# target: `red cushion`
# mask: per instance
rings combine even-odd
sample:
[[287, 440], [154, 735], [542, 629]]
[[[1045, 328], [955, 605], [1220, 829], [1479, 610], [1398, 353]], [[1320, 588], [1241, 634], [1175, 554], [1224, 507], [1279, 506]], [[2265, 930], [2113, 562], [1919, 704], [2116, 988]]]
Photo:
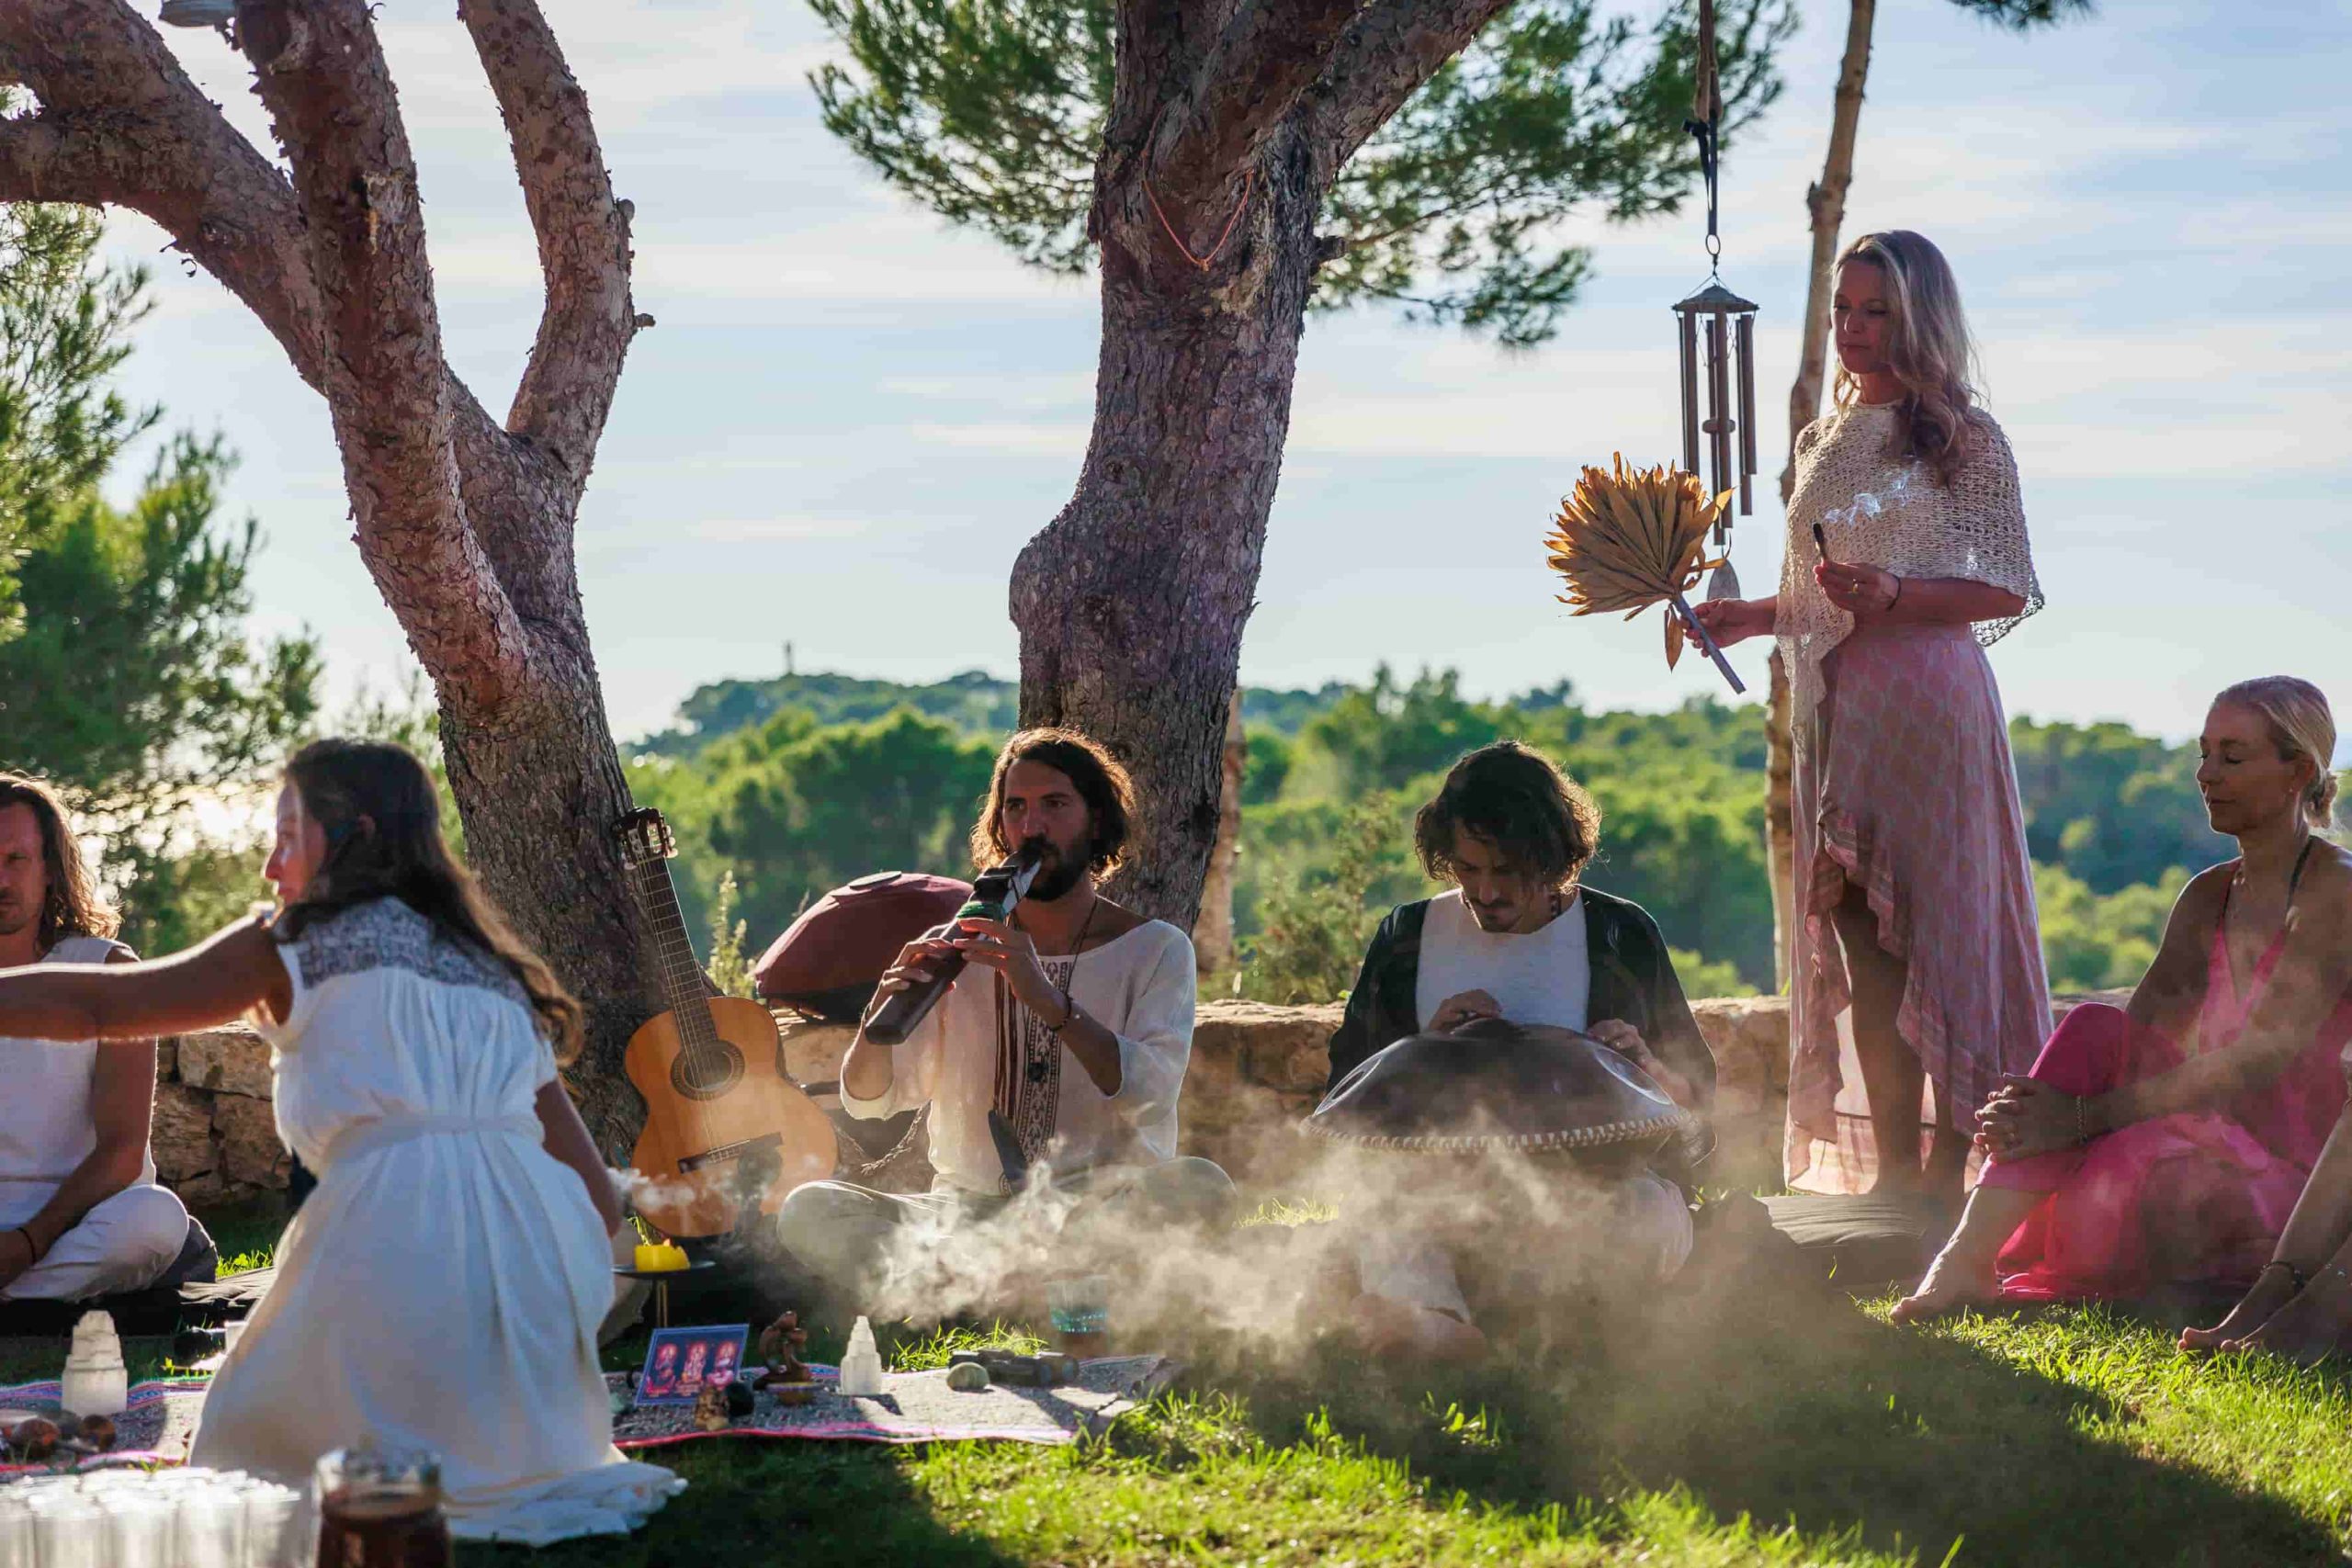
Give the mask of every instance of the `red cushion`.
[[969, 883], [915, 873], [884, 872], [860, 878], [824, 896], [808, 909], [769, 948], [754, 968], [754, 982], [763, 998], [783, 1002], [811, 998], [852, 986], [872, 987], [907, 942], [949, 918], [971, 896]]

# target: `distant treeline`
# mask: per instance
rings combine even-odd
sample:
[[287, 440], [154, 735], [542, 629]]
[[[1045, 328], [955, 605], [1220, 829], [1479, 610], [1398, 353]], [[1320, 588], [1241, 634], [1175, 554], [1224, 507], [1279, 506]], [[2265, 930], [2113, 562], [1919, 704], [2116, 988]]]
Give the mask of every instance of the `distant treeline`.
[[[1509, 735], [1546, 751], [1593, 791], [1604, 809], [1603, 850], [1590, 880], [1647, 906], [1691, 965], [1697, 991], [1772, 987], [1772, 925], [1761, 830], [1766, 745], [1760, 709], [1697, 699], [1664, 714], [1588, 711], [1565, 682], [1490, 704], [1464, 696], [1451, 671], [1400, 680], [1384, 667], [1368, 683], [1333, 682], [1315, 691], [1246, 688], [1243, 707], [1250, 740], [1237, 921], [1245, 946], [1241, 989], [1279, 1000], [1335, 992], [1349, 983], [1351, 954], [1383, 908], [1429, 890], [1409, 857], [1409, 814], [1461, 751]], [[684, 891], [699, 928], [723, 871], [732, 870], [755, 950], [822, 891], [876, 868], [966, 872], [961, 846], [997, 744], [1015, 722], [1016, 687], [976, 671], [922, 686], [820, 673], [704, 686], [680, 706], [680, 727], [637, 747], [633, 773], [639, 799], [662, 807], [681, 834]], [[2132, 984], [2149, 959], [2171, 898], [2188, 872], [2225, 857], [2229, 842], [2209, 832], [2194, 781], [2195, 751], [2114, 725], [2017, 722], [2011, 727], [2054, 983], [2064, 989]]]

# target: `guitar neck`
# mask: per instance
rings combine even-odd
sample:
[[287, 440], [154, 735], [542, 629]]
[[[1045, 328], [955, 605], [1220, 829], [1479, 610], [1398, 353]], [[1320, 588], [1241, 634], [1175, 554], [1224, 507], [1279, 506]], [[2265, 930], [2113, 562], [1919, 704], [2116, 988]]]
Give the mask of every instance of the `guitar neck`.
[[655, 859], [634, 867], [636, 892], [669, 1006], [683, 1031], [698, 1042], [716, 1036], [706, 982], [689, 939], [668, 861]]

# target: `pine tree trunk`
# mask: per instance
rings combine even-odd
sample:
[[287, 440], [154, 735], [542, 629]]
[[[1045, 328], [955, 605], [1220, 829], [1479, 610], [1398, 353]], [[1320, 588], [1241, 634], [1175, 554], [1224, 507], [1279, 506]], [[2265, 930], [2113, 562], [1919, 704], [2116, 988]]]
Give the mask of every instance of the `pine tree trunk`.
[[1146, 915], [1193, 927], [1220, 818], [1224, 739], [1288, 425], [1299, 339], [1317, 259], [1313, 225], [1322, 189], [1302, 141], [1284, 131], [1267, 146], [1252, 178], [1231, 180], [1220, 211], [1205, 201], [1167, 214], [1195, 255], [1206, 254], [1235, 208], [1243, 206], [1230, 245], [1247, 249], [1208, 273], [1184, 258], [1136, 188], [1102, 201], [1102, 333], [1091, 444], [1072, 501], [1019, 555], [1010, 604], [1021, 635], [1022, 723], [1072, 726], [1103, 742], [1133, 773], [1139, 796], [1136, 840], [1114, 893]]
[[632, 805], [592, 664], [569, 672], [571, 700], [537, 705], [523, 722], [477, 728], [444, 703], [441, 737], [451, 791], [465, 826], [469, 865], [520, 933], [548, 963], [586, 1010], [586, 1037], [581, 1055], [564, 1076], [597, 1147], [616, 1166], [625, 1166], [644, 1116], [643, 1102], [625, 1077], [620, 1058], [630, 1032], [664, 1004], [640, 951], [638, 919], [611, 829]]
[[[1780, 477], [1784, 507], [1794, 491], [1793, 450], [1796, 435], [1818, 415], [1826, 373], [1834, 265], [1854, 163], [1854, 153], [1869, 63], [1875, 0], [1850, 0], [1848, 38], [1835, 91], [1831, 133], [1822, 179], [1807, 188], [1806, 199], [1812, 243], [1799, 371], [1792, 389], [1789, 413], [1790, 456]], [[1776, 652], [1772, 663], [1772, 699], [1768, 711], [1767, 850], [1776, 915], [1776, 973], [1784, 986], [1790, 976], [1793, 886], [1790, 784], [1793, 765], [1785, 671]]]
[[1236, 958], [1233, 899], [1238, 856], [1238, 835], [1241, 824], [1240, 789], [1247, 759], [1247, 739], [1243, 723], [1241, 694], [1238, 690], [1232, 697], [1222, 753], [1219, 827], [1208, 863], [1205, 886], [1193, 937], [1198, 971], [1204, 976], [1228, 968]]

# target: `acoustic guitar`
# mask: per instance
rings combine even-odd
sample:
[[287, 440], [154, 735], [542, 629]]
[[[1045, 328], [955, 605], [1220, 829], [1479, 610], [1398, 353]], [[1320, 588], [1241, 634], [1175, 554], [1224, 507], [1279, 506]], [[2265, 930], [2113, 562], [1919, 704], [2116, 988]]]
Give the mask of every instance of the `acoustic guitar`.
[[717, 1236], [736, 1227], [746, 1198], [771, 1214], [796, 1186], [833, 1175], [839, 1156], [832, 1122], [784, 1074], [778, 1028], [764, 1006], [748, 999], [711, 996], [690, 943], [668, 863], [676, 851], [671, 829], [657, 810], [633, 810], [616, 827], [620, 851], [657, 959], [669, 1009], [639, 1027], [626, 1045], [624, 1069], [648, 1106], [647, 1122], [632, 1154], [632, 1166], [646, 1180], [636, 1200], [637, 1210], [668, 1236], [694, 1238]]

